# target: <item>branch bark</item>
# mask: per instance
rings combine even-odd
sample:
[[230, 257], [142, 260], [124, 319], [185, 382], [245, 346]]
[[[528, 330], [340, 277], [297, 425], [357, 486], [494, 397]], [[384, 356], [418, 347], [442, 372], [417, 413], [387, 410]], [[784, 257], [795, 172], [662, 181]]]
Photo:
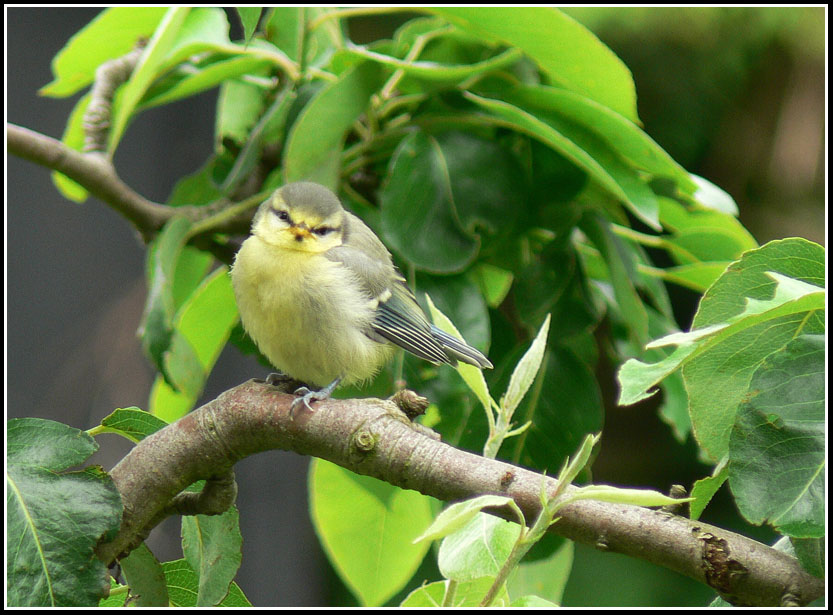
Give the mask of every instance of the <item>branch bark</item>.
[[[512, 496], [530, 522], [538, 515], [542, 481], [550, 492], [557, 481], [526, 469], [456, 449], [415, 428], [392, 402], [373, 399], [355, 400], [330, 400], [316, 404], [314, 413], [303, 411], [290, 418], [289, 405], [294, 397], [254, 379], [231, 390], [141, 442], [110, 473], [124, 500], [124, 514], [121, 530], [114, 540], [98, 546], [98, 557], [108, 563], [120, 555], [184, 487], [199, 479], [226, 475], [236, 462], [249, 455], [272, 449], [282, 449], [324, 458], [360, 474], [369, 475], [449, 502], [488, 493]], [[824, 595], [824, 581], [806, 573], [795, 558], [746, 537], [704, 523], [696, 522], [667, 512], [582, 499], [565, 507], [551, 530], [572, 540], [604, 550], [636, 557], [664, 566], [710, 586], [736, 605], [773, 606], [793, 600], [802, 605]], [[489, 512], [513, 520], [509, 511], [497, 509]]]
[[78, 152], [56, 139], [17, 125], [9, 123], [7, 127], [7, 151], [11, 154], [61, 173], [80, 184], [94, 196], [120, 213], [137, 229], [146, 242], [157, 233], [172, 216], [181, 214], [196, 223], [198, 233], [247, 233], [253, 208], [262, 200], [259, 196], [233, 204], [223, 201], [208, 205], [173, 207], [148, 200], [136, 192], [121, 180], [114, 167], [105, 154], [95, 151], [87, 153]]

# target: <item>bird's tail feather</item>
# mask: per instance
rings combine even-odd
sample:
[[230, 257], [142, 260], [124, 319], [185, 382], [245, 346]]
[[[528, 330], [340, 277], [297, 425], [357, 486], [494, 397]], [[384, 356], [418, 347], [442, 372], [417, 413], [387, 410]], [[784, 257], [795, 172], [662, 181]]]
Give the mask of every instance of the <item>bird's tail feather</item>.
[[434, 338], [439, 342], [450, 357], [480, 368], [492, 368], [493, 366], [486, 356], [476, 349], [470, 346], [463, 341], [446, 333], [435, 326], [431, 324], [431, 332]]

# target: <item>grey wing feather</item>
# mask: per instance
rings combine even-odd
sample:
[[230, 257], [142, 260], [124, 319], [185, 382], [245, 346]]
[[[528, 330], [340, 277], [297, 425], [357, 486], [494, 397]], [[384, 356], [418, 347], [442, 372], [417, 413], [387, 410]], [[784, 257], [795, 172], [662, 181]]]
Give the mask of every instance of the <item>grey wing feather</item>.
[[393, 265], [390, 255], [384, 245], [360, 219], [347, 212], [347, 228], [345, 245], [329, 250], [326, 254], [327, 258], [340, 263], [355, 273], [370, 300], [378, 300], [378, 307], [368, 336], [379, 341], [386, 340], [399, 346], [419, 357], [435, 364], [456, 364], [458, 360], [480, 367], [493, 367], [486, 357], [463, 341], [449, 335], [430, 324], [405, 281]]

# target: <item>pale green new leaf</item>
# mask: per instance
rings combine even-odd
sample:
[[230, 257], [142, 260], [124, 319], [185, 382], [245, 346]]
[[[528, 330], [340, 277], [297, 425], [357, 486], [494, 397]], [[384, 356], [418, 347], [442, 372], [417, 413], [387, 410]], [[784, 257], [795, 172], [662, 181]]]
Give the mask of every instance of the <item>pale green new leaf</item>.
[[518, 406], [534, 381], [538, 373], [546, 346], [550, 322], [550, 316], [548, 313], [532, 343], [527, 351], [517, 364], [511, 376], [507, 390], [502, 401], [502, 407], [510, 416]]
[[461, 529], [443, 539], [440, 546], [438, 557], [438, 564], [441, 572], [446, 578], [462, 581], [469, 581], [486, 576], [496, 576], [506, 561], [519, 536], [521, 529], [519, 525], [485, 513], [478, 513]]
[[444, 537], [457, 531], [463, 527], [476, 515], [485, 508], [492, 507], [509, 506], [515, 513], [520, 521], [523, 522], [523, 515], [514, 500], [510, 497], [487, 494], [453, 504], [440, 513], [428, 528], [418, 537], [414, 539], [414, 543], [425, 540], [435, 540]]
[[[471, 391], [475, 394], [483, 406], [489, 416], [491, 416], [491, 410], [496, 404], [492, 399], [481, 369], [471, 365], [459, 362], [456, 369]], [[437, 327], [445, 332], [462, 340], [462, 336], [449, 318], [436, 307], [428, 294], [425, 296], [433, 322]]]

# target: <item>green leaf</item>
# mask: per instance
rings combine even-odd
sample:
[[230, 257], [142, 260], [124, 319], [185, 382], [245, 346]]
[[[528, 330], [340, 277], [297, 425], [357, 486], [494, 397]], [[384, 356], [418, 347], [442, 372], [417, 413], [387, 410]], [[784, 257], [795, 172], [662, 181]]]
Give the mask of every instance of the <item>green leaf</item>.
[[73, 36], [55, 57], [52, 62], [53, 81], [39, 90], [39, 95], [55, 97], [69, 97], [93, 82], [96, 69], [104, 62], [124, 55], [134, 48], [137, 41], [142, 38], [149, 38], [153, 33], [166, 12], [166, 7], [112, 7], [104, 10], [93, 20]]
[[274, 58], [269, 58], [269, 54], [258, 54], [260, 46], [254, 45], [248, 47], [232, 44], [229, 38], [229, 24], [225, 11], [218, 7], [210, 8], [192, 8], [178, 30], [173, 43], [158, 66], [158, 74], [163, 74], [190, 58], [209, 52], [236, 54], [249, 54], [268, 58], [274, 62]]
[[[89, 103], [90, 95], [86, 94], [79, 98], [70, 114], [61, 140], [64, 145], [77, 151], [82, 152], [85, 138], [83, 124], [83, 119]], [[63, 174], [53, 170], [50, 175], [54, 185], [65, 198], [78, 203], [84, 202], [89, 195], [88, 190]]]
[[801, 563], [803, 568], [815, 576], [820, 578], [824, 578], [826, 561], [825, 552], [826, 538], [812, 539], [806, 539], [790, 538], [794, 553]]
[[523, 596], [513, 600], [512, 606], [558, 606], [561, 602], [565, 588], [571, 572], [574, 558], [574, 542], [565, 540], [560, 547], [547, 558], [530, 562], [522, 561], [511, 575], [507, 584], [507, 590], [511, 596]]
[[606, 485], [588, 485], [580, 488], [565, 499], [565, 503], [585, 499], [591, 499], [606, 502], [643, 506], [664, 506], [676, 504], [688, 501], [688, 498], [674, 498], [657, 491], [646, 489], [622, 488]]
[[122, 510], [120, 496], [108, 475], [97, 466], [70, 473], [65, 470], [86, 460], [98, 447], [94, 439], [84, 432], [56, 422], [42, 419], [11, 419], [7, 424], [7, 535], [15, 539], [7, 541], [7, 602], [11, 606], [96, 606], [107, 587], [105, 565], [94, 556], [94, 549], [101, 538], [112, 537], [119, 528]]
[[[444, 605], [444, 600], [449, 589], [449, 580], [438, 581], [424, 585], [411, 592], [399, 606], [403, 607], [426, 608], [446, 606], [451, 607], [478, 607], [494, 582], [494, 577], [489, 576], [470, 581], [456, 582], [454, 588], [453, 597], [448, 605]], [[498, 593], [491, 605], [497, 607], [509, 606], [509, 597], [504, 586]]]
[[826, 389], [825, 366], [825, 337], [821, 335], [802, 335], [791, 341], [782, 349], [769, 355], [754, 372], [745, 401], [740, 405], [729, 440], [729, 483], [740, 511], [749, 522], [757, 524], [768, 522], [783, 534], [799, 538], [820, 538], [825, 534], [825, 442], [826, 428], [825, 413]]
[[220, 515], [199, 515], [182, 517], [182, 536], [183, 552], [186, 559], [199, 578], [197, 590], [196, 606], [214, 606], [220, 603], [227, 594], [242, 561], [242, 538], [239, 528], [239, 515], [237, 507], [233, 506]]
[[584, 95], [610, 108], [633, 121], [638, 121], [635, 88], [631, 73], [622, 61], [589, 30], [560, 11], [547, 7], [431, 7], [430, 11], [477, 35], [492, 38], [519, 48], [532, 58], [554, 83]]
[[461, 529], [471, 521], [479, 512], [488, 507], [510, 506], [518, 517], [519, 521], [523, 521], [523, 515], [517, 505], [512, 498], [506, 496], [492, 495], [487, 494], [452, 504], [440, 513], [427, 529], [413, 541], [417, 542], [427, 540], [435, 540], [444, 537]]
[[173, 284], [174, 274], [179, 256], [185, 244], [191, 224], [185, 217], [176, 216], [167, 222], [164, 228], [150, 246], [146, 269], [148, 284], [148, 295], [139, 331], [145, 353], [169, 381], [173, 382], [165, 366], [164, 355], [170, 348], [173, 342], [173, 319], [175, 312], [173, 297]]
[[580, 226], [602, 255], [608, 270], [609, 281], [612, 286], [617, 308], [622, 318], [627, 324], [634, 340], [640, 344], [648, 340], [648, 316], [646, 308], [638, 294], [635, 286], [636, 272], [636, 254], [622, 238], [613, 233], [610, 222], [599, 214], [589, 214], [583, 218]]
[[287, 140], [284, 162], [284, 175], [287, 183], [302, 180], [312, 180], [329, 179], [325, 185], [336, 190], [335, 178], [325, 174], [324, 179], [319, 175], [322, 170], [330, 170], [334, 156], [340, 156], [341, 146], [347, 132], [367, 106], [371, 96], [382, 84], [383, 75], [378, 65], [371, 62], [364, 62], [343, 73], [337, 80], [327, 84], [309, 101], [290, 130]]
[[538, 140], [552, 148], [588, 174], [598, 185], [612, 196], [626, 205], [634, 214], [651, 227], [659, 230], [657, 198], [635, 169], [627, 164], [605, 141], [587, 127], [559, 117], [551, 113], [540, 112], [532, 113], [510, 102], [484, 97], [464, 91], [464, 97], [480, 106], [515, 130]]
[[309, 66], [318, 66], [328, 58], [334, 49], [344, 48], [344, 40], [339, 19], [328, 19], [311, 32], [307, 28], [309, 23], [320, 16], [335, 11], [334, 7], [307, 6], [303, 7], [277, 6], [270, 9], [271, 14], [263, 25], [267, 38], [285, 52], [292, 61]]
[[262, 10], [262, 7], [235, 7], [244, 29], [244, 39], [247, 44], [249, 43], [253, 36], [259, 21]]
[[391, 159], [387, 179], [381, 190], [381, 233], [388, 245], [421, 270], [437, 273], [461, 272], [476, 257], [482, 241], [484, 248], [500, 249], [503, 240], [511, 236], [525, 207], [526, 182], [520, 165], [514, 155], [498, 144], [473, 134], [456, 131], [449, 131], [434, 135], [414, 131], [400, 141]]
[[[540, 380], [519, 407], [514, 417], [515, 422], [521, 425], [531, 420], [532, 424], [522, 435], [504, 445], [506, 459], [527, 467], [556, 472], [564, 460], [578, 449], [587, 433], [595, 433], [601, 430], [604, 420], [604, 408], [598, 382], [591, 367], [579, 358], [574, 350], [557, 345], [546, 350]], [[551, 336], [555, 339], [558, 322], [553, 320]]]
[[[456, 368], [461, 377], [469, 388], [476, 396], [487, 413], [491, 412], [492, 405], [494, 404], [481, 369], [474, 366], [459, 362]], [[435, 306], [429, 294], [425, 294], [426, 299], [433, 323], [439, 328], [447, 333], [459, 338], [463, 337], [448, 317]]]
[[715, 468], [711, 476], [695, 481], [690, 494], [694, 499], [689, 505], [690, 509], [690, 518], [697, 521], [705, 508], [719, 489], [728, 478], [728, 465], [725, 463], [719, 463]]
[[449, 273], [463, 270], [476, 256], [480, 242], [461, 227], [455, 209], [455, 201], [448, 172], [448, 162], [436, 138], [422, 132], [413, 132], [402, 140], [392, 156], [387, 179], [381, 190], [381, 232], [386, 244], [420, 269], [441, 273]]
[[[506, 100], [534, 114], [543, 113], [546, 118], [563, 118], [589, 129], [608, 144], [617, 154], [637, 168], [654, 176], [672, 178], [685, 193], [694, 192], [697, 185], [690, 175], [646, 133], [635, 123], [606, 106], [583, 95], [569, 90], [541, 85], [518, 84], [505, 94]], [[569, 129], [569, 124], [563, 124], [563, 128]]]
[[770, 242], [758, 249], [749, 252], [729, 268], [724, 276], [712, 286], [701, 301], [694, 319], [693, 328], [700, 328], [726, 321], [745, 310], [747, 298], [766, 300], [773, 296], [778, 281], [767, 273], [774, 272], [823, 288], [825, 284], [825, 251], [822, 246], [801, 238], [789, 238]]
[[270, 61], [261, 57], [249, 55], [242, 55], [215, 59], [208, 64], [196, 66], [188, 65], [179, 69], [176, 74], [174, 79], [151, 86], [139, 106], [139, 111], [170, 103], [193, 96], [229, 81], [247, 74], [259, 74], [272, 65]]
[[508, 294], [512, 286], [514, 276], [511, 271], [506, 270], [487, 263], [479, 263], [472, 273], [477, 282], [482, 294], [485, 299], [488, 306], [492, 308], [498, 308]]
[[176, 390], [162, 377], [157, 377], [151, 393], [150, 412], [168, 422], [173, 422], [192, 408], [201, 392], [205, 382], [239, 318], [227, 267], [220, 267], [204, 279], [178, 311], [173, 322], [175, 334], [174, 339], [181, 339], [190, 351], [184, 358], [173, 348], [165, 354], [165, 364], [168, 368], [181, 360], [192, 372], [190, 376], [190, 386]]
[[163, 567], [143, 542], [125, 558], [120, 558], [119, 563], [129, 586], [131, 595], [136, 598], [130, 604], [139, 607], [169, 607], [169, 599]]
[[501, 405], [504, 411], [511, 416], [522, 400], [531, 386], [538, 374], [545, 351], [550, 322], [550, 315], [548, 314], [527, 351], [520, 360], [513, 371], [505, 395], [501, 401]]
[[117, 409], [101, 421], [101, 426], [95, 429], [96, 433], [108, 432], [118, 434], [134, 442], [138, 442], [167, 425], [165, 421], [150, 413], [135, 407]]
[[314, 459], [311, 465], [309, 486], [311, 513], [315, 529], [334, 568], [363, 606], [380, 606], [401, 590], [416, 571], [431, 543], [425, 542], [414, 545], [413, 541], [420, 529], [426, 527], [431, 521], [430, 499], [414, 491], [400, 489], [374, 478], [361, 476], [320, 459]]
[[822, 248], [804, 240], [793, 239], [773, 242], [747, 253], [718, 279], [701, 301], [691, 332], [671, 335], [651, 343], [649, 348], [674, 344], [678, 347], [661, 362], [647, 364], [631, 359], [620, 369], [619, 378], [621, 386], [620, 403], [629, 404], [649, 396], [648, 389], [681, 366], [690, 402], [692, 422], [698, 441], [715, 460], [724, 456], [727, 450], [730, 431], [738, 405], [748, 393], [750, 380], [755, 370], [771, 353], [779, 351], [794, 338], [803, 333], [823, 332], [824, 289], [816, 284], [824, 280], [824, 253]]
[[440, 546], [438, 557], [438, 565], [444, 577], [459, 581], [471, 581], [483, 576], [496, 576], [507, 559], [520, 533], [521, 529], [519, 525], [484, 513], [479, 513], [461, 529], [443, 539]]
[[[185, 559], [181, 559], [162, 563], [170, 597], [170, 606], [179, 607], [198, 607], [197, 601], [199, 582], [198, 576]], [[232, 583], [226, 596], [217, 606], [228, 607], [252, 607], [250, 603], [237, 585]]]
[[698, 188], [693, 197], [698, 203], [707, 208], [732, 216], [737, 217], [739, 212], [737, 205], [734, 200], [730, 195], [714, 184], [702, 177], [692, 174], [691, 176]]
[[190, 9], [181, 7], [179, 8], [169, 8], [144, 50], [129, 79], [122, 87], [112, 113], [110, 131], [108, 137], [108, 153], [112, 156], [138, 104], [153, 80], [157, 77], [159, 68], [165, 57], [174, 45], [175, 39], [187, 16]]

